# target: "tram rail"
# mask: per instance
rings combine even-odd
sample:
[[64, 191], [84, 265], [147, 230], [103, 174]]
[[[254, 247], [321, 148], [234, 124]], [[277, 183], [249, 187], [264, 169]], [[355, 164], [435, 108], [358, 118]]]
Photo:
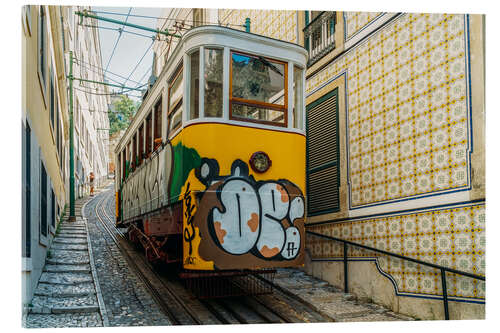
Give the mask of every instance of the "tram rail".
[[[182, 300], [164, 282], [150, 266], [146, 264], [143, 258], [138, 263], [135, 259], [125, 247], [120, 240], [126, 241], [125, 235], [111, 224], [111, 220], [103, 207], [104, 200], [110, 200], [113, 196], [106, 193], [95, 205], [94, 210], [97, 218], [104, 230], [110, 237], [125, 257], [130, 267], [145, 285], [157, 303], [174, 325], [201, 325], [203, 323], [192, 310], [188, 308]], [[156, 286], [144, 272], [143, 269], [145, 269], [159, 282], [160, 286]], [[177, 308], [175, 312], [172, 308]]]
[[[184, 287], [178, 286], [173, 286], [174, 282], [154, 270], [146, 258], [132, 249], [124, 232], [116, 228], [109, 213], [114, 208], [112, 192], [107, 191], [100, 194], [95, 198], [96, 202], [93, 208], [102, 230], [108, 234], [123, 254], [130, 267], [137, 275], [144, 284], [162, 310], [174, 325], [230, 324], [284, 323], [323, 322], [334, 321], [319, 313], [311, 307], [281, 290], [281, 288], [270, 281], [257, 276], [252, 278], [265, 280], [265, 283], [273, 284], [274, 295], [267, 295], [241, 296], [235, 297], [211, 299], [196, 299], [195, 303], [187, 304], [182, 297], [189, 298], [186, 290], [181, 291], [186, 295], [179, 296], [179, 290]], [[204, 311], [208, 314], [199, 314]]]

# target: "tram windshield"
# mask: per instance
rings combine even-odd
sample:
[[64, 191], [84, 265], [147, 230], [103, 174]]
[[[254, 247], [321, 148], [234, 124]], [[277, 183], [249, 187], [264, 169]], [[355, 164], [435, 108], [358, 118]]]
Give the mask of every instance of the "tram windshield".
[[236, 52], [232, 52], [231, 59], [231, 94], [230, 98], [231, 110], [231, 117], [237, 119], [257, 122], [278, 124], [282, 126], [286, 126], [286, 121], [287, 99], [285, 98], [287, 89], [287, 64], [282, 62], [272, 60], [259, 56], [254, 56]]

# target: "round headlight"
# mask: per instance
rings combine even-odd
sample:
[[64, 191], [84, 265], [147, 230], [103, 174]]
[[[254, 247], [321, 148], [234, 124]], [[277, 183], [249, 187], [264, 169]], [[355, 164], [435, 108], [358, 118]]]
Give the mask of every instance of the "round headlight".
[[251, 167], [255, 172], [262, 173], [268, 170], [270, 167], [272, 163], [269, 157], [266, 153], [262, 151], [258, 151], [253, 154], [252, 155], [249, 161], [249, 163]]

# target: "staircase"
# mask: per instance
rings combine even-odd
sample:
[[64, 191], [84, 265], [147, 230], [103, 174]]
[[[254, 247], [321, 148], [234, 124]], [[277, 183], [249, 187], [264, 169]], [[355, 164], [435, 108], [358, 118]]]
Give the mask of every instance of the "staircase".
[[[70, 223], [66, 218], [58, 227], [57, 232], [47, 256], [46, 263], [34, 294], [27, 320], [27, 327], [57, 327], [80, 326], [103, 326], [91, 265], [88, 244], [88, 236], [86, 222], [82, 217], [81, 212], [83, 202], [75, 203], [76, 221]], [[71, 325], [72, 321], [76, 325]]]

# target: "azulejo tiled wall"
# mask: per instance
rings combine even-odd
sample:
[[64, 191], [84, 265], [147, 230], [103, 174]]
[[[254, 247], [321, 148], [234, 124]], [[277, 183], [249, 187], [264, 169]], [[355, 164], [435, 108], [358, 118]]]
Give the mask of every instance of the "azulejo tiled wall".
[[347, 113], [347, 150], [349, 197], [349, 206], [353, 208], [469, 188], [469, 120], [467, 16], [461, 15], [430, 14], [404, 14], [374, 33], [307, 81], [307, 90], [310, 94], [338, 75], [345, 75], [347, 83], [345, 88]]
[[[485, 275], [485, 202], [438, 209], [421, 210], [397, 216], [391, 216], [309, 226], [307, 230], [343, 239], [447, 267], [481, 275]], [[348, 252], [349, 258], [365, 260], [376, 258], [380, 270], [393, 281], [398, 294], [407, 294], [435, 296], [442, 295], [440, 271], [406, 261], [383, 256], [358, 248], [351, 247]], [[448, 295], [457, 299], [485, 299], [485, 283], [453, 274], [447, 274], [447, 287]], [[343, 244], [313, 236], [308, 236], [306, 243], [312, 259], [339, 259], [343, 257]]]
[[251, 32], [257, 34], [294, 43], [297, 43], [297, 11], [287, 10], [260, 10], [250, 9], [246, 10], [232, 9], [219, 9], [219, 18], [222, 25], [229, 24], [229, 28], [244, 30], [244, 27], [238, 27], [235, 25], [243, 25], [246, 18], [250, 18], [251, 24]]
[[381, 12], [344, 12], [344, 17], [345, 31], [344, 31], [346, 39], [349, 39], [365, 27], [371, 22], [378, 17], [384, 13]]

